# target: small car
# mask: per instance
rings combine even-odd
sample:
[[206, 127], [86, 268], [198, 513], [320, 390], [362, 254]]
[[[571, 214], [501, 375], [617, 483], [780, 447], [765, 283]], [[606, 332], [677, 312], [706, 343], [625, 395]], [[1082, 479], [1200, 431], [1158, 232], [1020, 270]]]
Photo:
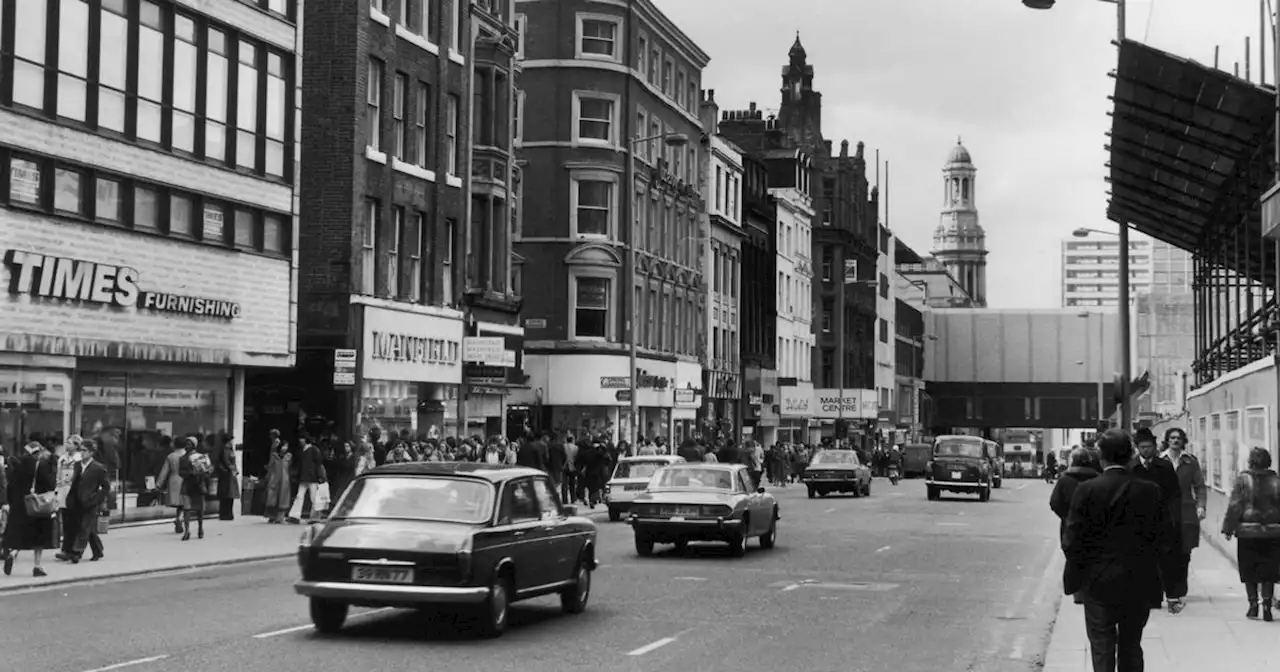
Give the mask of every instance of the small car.
[[620, 521], [623, 513], [629, 510], [631, 502], [645, 490], [652, 476], [659, 469], [671, 464], [686, 462], [683, 457], [672, 455], [654, 455], [625, 457], [620, 460], [615, 468], [611, 479], [604, 488], [604, 499], [608, 509], [609, 519], [614, 522]]
[[577, 507], [562, 505], [549, 479], [541, 470], [474, 463], [412, 463], [380, 466], [357, 477], [339, 499], [326, 520], [306, 527], [297, 550], [302, 579], [295, 583], [295, 592], [310, 599], [310, 615], [316, 630], [327, 635], [341, 630], [351, 606], [409, 608], [459, 608], [475, 617], [481, 636], [498, 637], [507, 629], [509, 605], [513, 602], [558, 593], [563, 611], [578, 614], [586, 609], [596, 560], [597, 529], [591, 520], [577, 516]]
[[977, 494], [981, 502], [989, 501], [994, 477], [991, 463], [993, 442], [975, 436], [948, 435], [936, 437], [933, 445], [932, 458], [928, 465], [926, 477], [927, 496], [929, 500], [938, 500], [942, 491]]
[[658, 470], [652, 478], [645, 492], [633, 500], [628, 521], [633, 529], [635, 549], [640, 556], [652, 555], [655, 544], [674, 544], [677, 552], [683, 552], [691, 541], [726, 542], [735, 557], [745, 555], [747, 538], [758, 537], [761, 548], [768, 549], [775, 547], [780, 516], [778, 501], [762, 487], [754, 488], [748, 468], [741, 464], [713, 463], [676, 463]]
[[809, 498], [826, 495], [833, 492], [850, 493], [855, 497], [870, 495], [872, 478], [870, 469], [861, 463], [855, 450], [824, 450], [815, 454], [801, 475], [801, 480], [807, 488]]

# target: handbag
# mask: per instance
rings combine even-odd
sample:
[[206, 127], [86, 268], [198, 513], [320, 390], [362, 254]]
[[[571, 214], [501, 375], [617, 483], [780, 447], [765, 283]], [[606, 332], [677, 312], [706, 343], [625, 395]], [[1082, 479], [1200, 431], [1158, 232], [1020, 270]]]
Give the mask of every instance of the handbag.
[[37, 461], [31, 489], [24, 497], [24, 505], [27, 515], [32, 518], [43, 519], [52, 518], [58, 511], [59, 503], [56, 491], [51, 491], [43, 493], [35, 493], [35, 487], [41, 462]]

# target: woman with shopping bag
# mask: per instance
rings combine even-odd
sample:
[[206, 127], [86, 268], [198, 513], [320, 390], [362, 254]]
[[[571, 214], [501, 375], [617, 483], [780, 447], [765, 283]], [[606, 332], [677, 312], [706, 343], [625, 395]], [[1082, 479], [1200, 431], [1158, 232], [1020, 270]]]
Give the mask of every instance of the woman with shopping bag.
[[33, 551], [34, 562], [32, 573], [34, 577], [48, 576], [42, 567], [43, 550], [53, 548], [53, 518], [58, 512], [58, 500], [55, 492], [56, 472], [52, 459], [42, 458], [43, 448], [39, 443], [30, 442], [15, 457], [8, 474], [5, 503], [8, 508], [8, 519], [2, 541], [3, 569], [5, 575], [11, 575], [18, 551], [26, 550]]

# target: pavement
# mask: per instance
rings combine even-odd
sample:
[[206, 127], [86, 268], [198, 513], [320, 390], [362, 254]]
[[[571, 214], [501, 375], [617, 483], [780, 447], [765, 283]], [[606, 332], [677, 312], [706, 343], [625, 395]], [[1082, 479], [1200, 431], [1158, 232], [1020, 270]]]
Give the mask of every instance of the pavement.
[[[645, 559], [635, 555], [629, 526], [600, 520], [600, 561], [586, 615], [563, 616], [554, 597], [515, 605], [510, 629], [501, 640], [474, 641], [443, 617], [398, 610], [358, 610], [338, 637], [319, 637], [308, 623], [306, 604], [290, 587], [299, 572], [291, 558], [0, 592], [0, 632], [22, 632], [22, 643], [4, 647], [7, 667], [55, 672], [99, 672], [103, 670], [218, 672], [256, 660], [314, 672], [420, 667], [427, 658], [440, 669], [537, 672], [591, 671], [721, 672], [783, 668], [819, 672], [977, 670], [988, 672], [1027, 672], [1040, 669], [1057, 607], [1061, 562], [1055, 539], [1057, 523], [1047, 508], [1048, 484], [1010, 481], [985, 504], [968, 497], [927, 502], [921, 480], [904, 481], [896, 488], [877, 478], [870, 498], [833, 497], [808, 500], [802, 487], [774, 488], [782, 513], [777, 548], [762, 551], [753, 540], [746, 558], [732, 559], [720, 547], [695, 545], [682, 557], [665, 550]], [[249, 521], [241, 523], [277, 551], [295, 544], [297, 529]], [[220, 553], [219, 546], [242, 546], [225, 522], [227, 537], [202, 540], [205, 555]], [[202, 546], [198, 541], [179, 542], [161, 528], [153, 528], [154, 546]], [[53, 566], [50, 573], [78, 571], [80, 567]], [[77, 632], [74, 646], [67, 646], [66, 632]], [[107, 539], [125, 547], [124, 534]]]
[[[1280, 621], [1270, 623], [1246, 618], [1247, 601], [1235, 565], [1216, 548], [1203, 545], [1193, 552], [1186, 609], [1174, 616], [1166, 610], [1153, 611], [1144, 632], [1143, 647], [1147, 669], [1163, 672], [1200, 672], [1207, 669], [1222, 669], [1234, 672], [1258, 672], [1275, 669], [1280, 663], [1280, 650], [1274, 645], [1280, 630]], [[1043, 672], [1082, 672], [1092, 670], [1082, 608], [1069, 599], [1063, 599], [1060, 605]]]

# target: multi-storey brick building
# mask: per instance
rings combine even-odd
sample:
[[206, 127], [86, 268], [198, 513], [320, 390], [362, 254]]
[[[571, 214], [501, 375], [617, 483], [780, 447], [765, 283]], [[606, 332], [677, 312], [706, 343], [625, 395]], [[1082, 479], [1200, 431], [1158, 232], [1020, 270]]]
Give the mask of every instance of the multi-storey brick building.
[[[502, 425], [504, 392], [519, 349], [499, 345], [473, 373], [492, 380], [469, 401], [464, 390], [464, 336], [518, 337], [518, 280], [510, 256], [509, 224], [512, 215], [514, 59], [517, 32], [507, 3], [490, 0], [363, 0], [357, 3], [311, 3], [307, 9], [305, 51], [313, 57], [303, 91], [312, 105], [303, 122], [303, 157], [311, 163], [302, 181], [302, 216], [308, 227], [301, 241], [300, 370], [297, 378], [308, 415], [330, 419], [342, 433], [357, 437], [371, 429], [416, 434], [496, 433]], [[483, 422], [468, 428], [468, 414]]]
[[770, 193], [768, 165], [759, 157], [744, 153], [741, 214], [743, 227], [740, 316], [740, 354], [743, 372], [741, 417], [743, 439], [752, 438], [766, 445], [774, 445], [779, 423], [777, 353], [778, 287], [776, 275], [778, 269], [777, 250], [777, 201]]
[[302, 1], [180, 3], [163, 0], [3, 0], [0, 4], [0, 160], [5, 166], [0, 193], [0, 281], [8, 290], [0, 301], [0, 444], [9, 452], [30, 439], [57, 444], [73, 433], [99, 442], [103, 459], [119, 480], [110, 508], [129, 518], [160, 510], [136, 507], [148, 479], [176, 436], [228, 432], [238, 439], [254, 429], [246, 416], [246, 372], [270, 368], [273, 375], [294, 364], [297, 142], [298, 15]]
[[[700, 76], [709, 58], [648, 0], [623, 3], [527, 0], [517, 3], [525, 33], [521, 87], [524, 92], [522, 156], [536, 170], [525, 173], [523, 227], [515, 247], [529, 267], [538, 269], [539, 291], [525, 298], [527, 334], [526, 365], [543, 427], [578, 432], [603, 432], [632, 441], [638, 433], [678, 441], [693, 433], [701, 386], [706, 308], [701, 254], [706, 238], [701, 229], [703, 202], [698, 186], [699, 156], [706, 151], [699, 118]], [[638, 422], [630, 416], [631, 399], [639, 409]], [[637, 345], [635, 367], [629, 357], [631, 343]]]
[[817, 310], [813, 370], [815, 387], [828, 390], [875, 390], [876, 299], [878, 242], [879, 237], [878, 196], [867, 180], [867, 163], [862, 142], [851, 155], [848, 141], [842, 141], [838, 155], [833, 152], [832, 142], [824, 139], [821, 120], [822, 94], [813, 88], [814, 70], [798, 37], [790, 49], [788, 64], [782, 68], [781, 106], [777, 116], [766, 118], [753, 102], [748, 110], [727, 112], [720, 131], [747, 152], [762, 152], [777, 148], [799, 148], [812, 158], [814, 168], [812, 257], [819, 269], [813, 285], [813, 302]]

